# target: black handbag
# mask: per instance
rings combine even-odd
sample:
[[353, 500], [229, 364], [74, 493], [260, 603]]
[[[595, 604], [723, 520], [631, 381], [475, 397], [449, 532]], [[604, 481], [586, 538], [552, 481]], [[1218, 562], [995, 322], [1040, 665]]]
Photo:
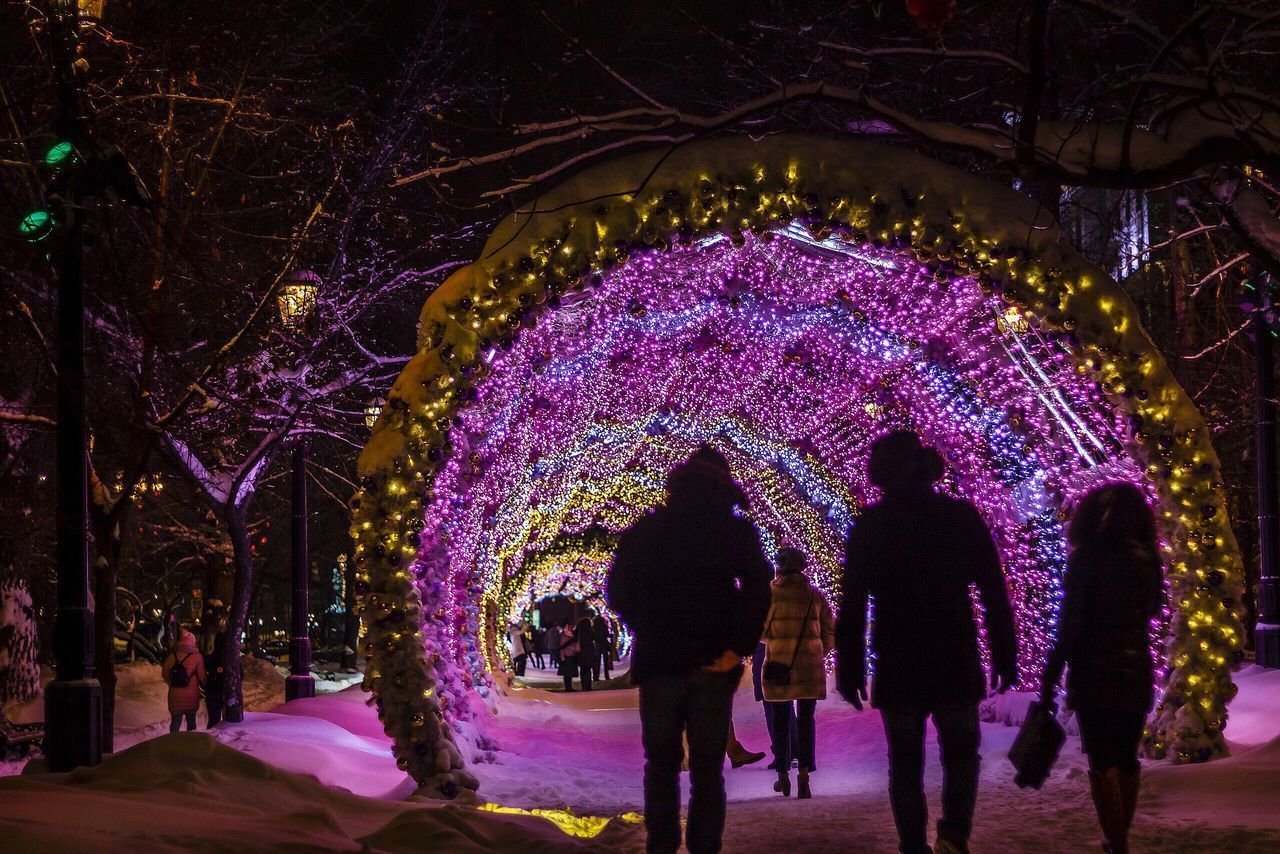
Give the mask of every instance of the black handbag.
[[[779, 686], [786, 686], [791, 684], [792, 670], [798, 654], [800, 644], [803, 639], [815, 597], [812, 596], [802, 621], [800, 634], [796, 640], [796, 645], [790, 663], [785, 665], [776, 661], [767, 661], [761, 674], [763, 681]], [[766, 635], [773, 618], [771, 617], [769, 626], [766, 626]]]
[[1027, 717], [1009, 751], [1009, 758], [1016, 770], [1015, 783], [1021, 788], [1030, 787], [1040, 789], [1056, 761], [1066, 738], [1065, 731], [1054, 715], [1054, 706], [1035, 701], [1029, 708]]

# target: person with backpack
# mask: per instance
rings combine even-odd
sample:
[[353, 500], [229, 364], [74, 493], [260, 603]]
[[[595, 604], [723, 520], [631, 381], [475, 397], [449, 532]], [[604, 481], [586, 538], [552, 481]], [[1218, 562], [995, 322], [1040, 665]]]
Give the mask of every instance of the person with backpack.
[[193, 633], [184, 628], [179, 630], [177, 642], [162, 664], [162, 678], [168, 686], [167, 705], [171, 716], [170, 733], [178, 732], [185, 717], [188, 732], [196, 729], [196, 716], [200, 703], [200, 690], [205, 685], [207, 677], [204, 659], [199, 651], [197, 639]]
[[1150, 646], [1150, 622], [1159, 612], [1163, 598], [1163, 576], [1154, 515], [1141, 491], [1130, 483], [1111, 483], [1089, 492], [1078, 504], [1067, 532], [1070, 551], [1060, 612], [1058, 639], [1045, 664], [1041, 693], [1042, 702], [1052, 707], [1062, 670], [1067, 666], [1067, 704], [1077, 715], [1083, 749], [1088, 758], [1091, 795], [1105, 840], [1103, 851], [1126, 854], [1139, 791], [1139, 747], [1153, 699], [1154, 669]]
[[804, 574], [805, 555], [796, 548], [784, 548], [780, 551], [777, 575], [772, 584], [772, 602], [763, 636], [766, 647], [761, 680], [763, 696], [771, 719], [772, 748], [777, 778], [774, 789], [786, 797], [790, 797], [791, 733], [793, 719], [796, 733], [795, 749], [798, 765], [797, 798], [806, 799], [812, 797], [809, 776], [815, 767], [815, 714], [817, 701], [826, 697], [825, 656], [834, 649], [835, 624], [831, 608], [820, 592], [815, 589]]
[[609, 605], [634, 633], [631, 677], [639, 689], [641, 734], [644, 750], [644, 812], [648, 851], [673, 854], [681, 847], [680, 768], [687, 733], [691, 793], [684, 838], [691, 854], [713, 854], [721, 849], [726, 812], [723, 768], [734, 694], [742, 673], [742, 658], [751, 653], [761, 635], [769, 605], [770, 569], [753, 524], [734, 514], [735, 506], [745, 507], [746, 500], [722, 454], [705, 444], [669, 474], [666, 503], [631, 526], [620, 536], [607, 586]]
[[[868, 599], [875, 603], [871, 644], [876, 664], [871, 702], [881, 713], [889, 749], [889, 798], [903, 854], [951, 854], [968, 852], [980, 771], [978, 702], [987, 695], [970, 590], [975, 585], [982, 605], [992, 667], [991, 686], [1002, 693], [1017, 682], [1017, 644], [1012, 611], [995, 544], [978, 510], [970, 502], [937, 493], [932, 485], [943, 477], [943, 457], [911, 431], [896, 431], [874, 441], [868, 465], [868, 480], [882, 491], [881, 500], [860, 511], [847, 540], [843, 582], [844, 602], [836, 628], [837, 682], [839, 693], [859, 711], [866, 698], [866, 639]], [[931, 716], [937, 731], [943, 767], [942, 812], [934, 848], [927, 842], [927, 808], [923, 787], [925, 726]]]

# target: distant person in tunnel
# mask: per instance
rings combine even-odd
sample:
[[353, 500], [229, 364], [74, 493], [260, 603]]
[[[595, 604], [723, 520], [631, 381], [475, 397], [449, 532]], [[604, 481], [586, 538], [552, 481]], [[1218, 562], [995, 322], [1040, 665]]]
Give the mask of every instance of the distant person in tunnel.
[[562, 638], [562, 632], [559, 624], [554, 623], [547, 628], [545, 641], [549, 655], [551, 666], [558, 670], [561, 663], [561, 657], [560, 646]]
[[[977, 703], [986, 695], [969, 586], [976, 585], [981, 600], [993, 667], [992, 686], [1003, 693], [1017, 681], [1017, 649], [1013, 618], [997, 551], [979, 512], [970, 502], [937, 494], [932, 485], [943, 475], [943, 460], [935, 449], [923, 446], [915, 432], [899, 431], [883, 436], [872, 445], [867, 478], [882, 491], [882, 499], [861, 511], [848, 537], [843, 583], [844, 603], [836, 628], [838, 690], [859, 711], [866, 698], [866, 631], [868, 598], [875, 604], [871, 646], [876, 658], [871, 704], [881, 711], [889, 750], [889, 796], [903, 854], [968, 852], [979, 777], [979, 732]], [[927, 810], [923, 787], [925, 723], [931, 715], [937, 732], [943, 767], [942, 813], [933, 850], [927, 843]]]
[[680, 845], [680, 771], [683, 735], [687, 733], [691, 788], [685, 843], [692, 854], [719, 852], [725, 820], [724, 760], [734, 692], [742, 674], [742, 658], [752, 652], [761, 634], [770, 602], [770, 570], [753, 525], [733, 513], [735, 505], [745, 505], [745, 496], [733, 480], [725, 457], [705, 444], [690, 459], [670, 472], [667, 502], [621, 534], [607, 588], [610, 606], [634, 633], [631, 676], [639, 688], [643, 746], [646, 759], [644, 778], [647, 845], [650, 852], [676, 852]]
[[1103, 849], [1118, 854], [1129, 852], [1128, 835], [1136, 809], [1139, 786], [1138, 751], [1153, 698], [1154, 671], [1150, 648], [1150, 622], [1159, 612], [1163, 600], [1162, 570], [1154, 516], [1141, 491], [1130, 483], [1112, 483], [1090, 492], [1078, 505], [1067, 533], [1071, 551], [1064, 583], [1057, 641], [1045, 664], [1041, 701], [1052, 705], [1063, 669], [1068, 666], [1067, 705], [1075, 711], [1088, 760], [1091, 793], [1106, 843]]
[[559, 650], [560, 658], [559, 673], [564, 681], [564, 691], [573, 693], [573, 680], [579, 673], [578, 668], [580, 644], [572, 625], [567, 623], [562, 626], [559, 636], [560, 640]]
[[[763, 637], [766, 648], [762, 673], [762, 691], [771, 720], [769, 728], [778, 779], [774, 788], [785, 797], [790, 797], [791, 787], [789, 774], [793, 745], [798, 762], [798, 799], [811, 798], [809, 774], [815, 769], [815, 714], [817, 701], [826, 697], [825, 657], [834, 647], [834, 618], [826, 600], [804, 574], [806, 559], [802, 552], [790, 547], [780, 550], [778, 573], [772, 584], [772, 604], [767, 618]], [[794, 721], [796, 738], [791, 736]]]
[[613, 653], [613, 641], [609, 622], [603, 614], [597, 614], [592, 621], [594, 639], [597, 652], [597, 656], [593, 670], [593, 680], [600, 681], [602, 674], [604, 679], [609, 679]]
[[594, 629], [591, 617], [589, 613], [577, 623], [575, 633], [579, 646], [578, 667], [582, 691], [591, 691], [593, 686], [593, 674], [598, 664], [598, 655], [594, 637]]

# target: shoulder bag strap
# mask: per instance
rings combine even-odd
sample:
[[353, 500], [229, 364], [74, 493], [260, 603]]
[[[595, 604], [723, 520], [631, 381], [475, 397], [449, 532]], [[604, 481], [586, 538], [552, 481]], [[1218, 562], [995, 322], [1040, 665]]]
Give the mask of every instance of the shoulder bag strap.
[[811, 598], [801, 623], [800, 632], [796, 640], [796, 645], [789, 667], [794, 668], [795, 661], [798, 656], [799, 647], [806, 633], [809, 616], [811, 612], [816, 594], [812, 594]]

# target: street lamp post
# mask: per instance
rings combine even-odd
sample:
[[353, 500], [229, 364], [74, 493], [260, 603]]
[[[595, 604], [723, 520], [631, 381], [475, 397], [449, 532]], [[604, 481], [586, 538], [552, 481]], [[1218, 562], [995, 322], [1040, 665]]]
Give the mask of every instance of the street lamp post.
[[[102, 693], [94, 669], [93, 614], [89, 604], [87, 437], [85, 418], [85, 389], [83, 261], [84, 227], [78, 192], [64, 206], [66, 229], [55, 252], [58, 304], [56, 443], [57, 487], [56, 530], [57, 602], [53, 641], [56, 677], [45, 691], [46, 735], [44, 749], [51, 771], [59, 772], [100, 763], [102, 743]], [[59, 107], [59, 129], [78, 150], [87, 152], [76, 63], [76, 46], [79, 15], [75, 0], [58, 0], [50, 5], [49, 25], [51, 29]]]
[[[285, 701], [315, 696], [315, 681], [311, 674], [312, 650], [309, 632], [309, 596], [310, 574], [307, 490], [307, 441], [301, 436], [294, 444], [292, 458], [292, 524], [291, 533], [292, 555], [292, 605], [290, 643], [290, 675], [285, 679]], [[297, 270], [282, 283], [277, 299], [282, 324], [287, 334], [295, 339], [303, 335], [311, 328], [316, 316], [321, 278], [310, 270]]]
[[299, 439], [293, 449], [292, 466], [292, 608], [290, 650], [290, 673], [285, 682], [285, 701], [315, 696], [315, 681], [311, 673], [312, 651], [309, 633], [309, 555], [307, 489], [307, 445], [305, 439]]
[[[1255, 439], [1258, 494], [1258, 512], [1260, 568], [1257, 596], [1258, 605], [1254, 639], [1257, 663], [1263, 667], [1280, 668], [1280, 544], [1277, 514], [1276, 457], [1276, 406], [1274, 402], [1274, 368], [1272, 330], [1265, 310], [1268, 300], [1263, 298], [1252, 316], [1256, 369], [1255, 410]], [[1271, 290], [1270, 274], [1262, 273], [1259, 293], [1269, 297]]]

